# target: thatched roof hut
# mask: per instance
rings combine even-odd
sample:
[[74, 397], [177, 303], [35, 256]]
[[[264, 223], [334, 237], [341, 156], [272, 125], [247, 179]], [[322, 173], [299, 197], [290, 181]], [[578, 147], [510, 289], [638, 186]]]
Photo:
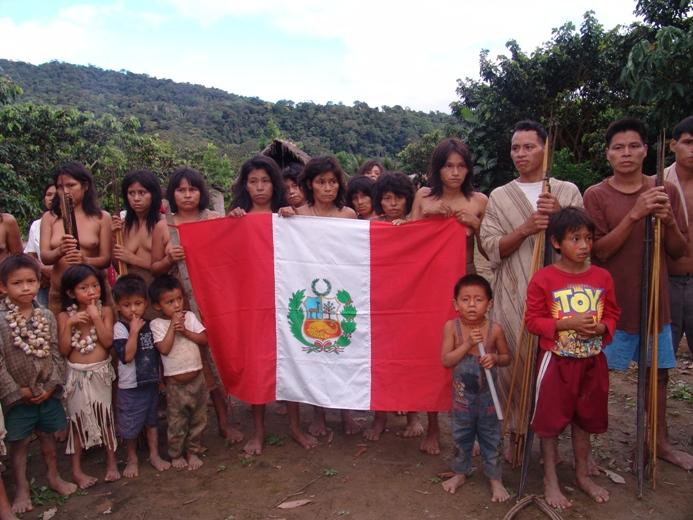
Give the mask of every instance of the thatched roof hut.
[[281, 169], [292, 163], [298, 163], [305, 165], [311, 158], [310, 156], [300, 149], [293, 143], [287, 140], [275, 138], [272, 142], [263, 149], [261, 153], [263, 155], [268, 156], [275, 160]]

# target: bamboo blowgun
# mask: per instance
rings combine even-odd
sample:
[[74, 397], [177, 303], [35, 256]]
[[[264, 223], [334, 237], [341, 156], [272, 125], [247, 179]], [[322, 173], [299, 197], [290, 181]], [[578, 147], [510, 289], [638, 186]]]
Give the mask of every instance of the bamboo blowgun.
[[59, 194], [60, 210], [65, 234], [74, 237], [77, 242], [76, 245], [76, 249], [80, 249], [78, 233], [74, 208], [74, 201], [71, 195], [61, 192]]
[[[112, 184], [114, 207], [114, 212], [120, 217], [120, 210], [119, 199], [117, 191], [117, 182], [115, 170], [112, 170]], [[115, 236], [114, 236], [116, 245], [123, 246], [124, 244], [124, 236], [121, 224], [121, 228], [115, 231]], [[117, 260], [118, 275], [121, 276], [128, 274], [127, 264], [121, 260]]]
[[[488, 386], [490, 390], [497, 417], [499, 421], [503, 421], [503, 415], [497, 392], [491, 371], [492, 370], [484, 367], [484, 370]], [[483, 342], [479, 342], [477, 346], [479, 353], [482, 357], [486, 355], [486, 351]]]

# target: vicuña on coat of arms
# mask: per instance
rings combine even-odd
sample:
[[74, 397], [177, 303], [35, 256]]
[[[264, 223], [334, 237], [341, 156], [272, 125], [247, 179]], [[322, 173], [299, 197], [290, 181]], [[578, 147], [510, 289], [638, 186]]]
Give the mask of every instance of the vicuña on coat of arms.
[[335, 296], [330, 296], [332, 286], [328, 279], [322, 278], [322, 292], [318, 286], [321, 279], [317, 278], [311, 282], [311, 290], [315, 296], [305, 296], [306, 290], [302, 289], [293, 293], [289, 302], [289, 309], [287, 317], [292, 335], [303, 345], [303, 350], [309, 353], [316, 352], [333, 352], [339, 354], [351, 343], [351, 336], [355, 332], [357, 311], [353, 304], [351, 296], [346, 290], [338, 290]]

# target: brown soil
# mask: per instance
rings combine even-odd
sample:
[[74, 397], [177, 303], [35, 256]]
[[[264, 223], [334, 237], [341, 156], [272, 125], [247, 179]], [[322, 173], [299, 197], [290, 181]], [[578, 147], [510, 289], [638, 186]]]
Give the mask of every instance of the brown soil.
[[[366, 442], [359, 436], [348, 437], [342, 433], [337, 413], [328, 413], [328, 422], [335, 432], [330, 441], [323, 439], [315, 450], [305, 451], [289, 438], [286, 417], [277, 415], [275, 406], [270, 406], [266, 415], [270, 442], [261, 456], [248, 459], [242, 456], [238, 446], [228, 446], [217, 436], [214, 422], [207, 430], [204, 440], [208, 448], [203, 467], [196, 472], [171, 470], [158, 475], [145, 461], [145, 451], [141, 452], [140, 478], [107, 484], [101, 482], [85, 493], [70, 498], [63, 504], [47, 504], [22, 518], [41, 518], [44, 512], [57, 505], [56, 519], [108, 518], [133, 520], [184, 519], [372, 519], [455, 519], [462, 518], [501, 519], [515, 499], [503, 505], [490, 503], [487, 481], [480, 470], [453, 496], [441, 489], [439, 473], [449, 471], [452, 449], [448, 414], [441, 415], [441, 456], [427, 456], [418, 451], [418, 440], [398, 438], [394, 433], [404, 425], [404, 417], [389, 415], [389, 429], [378, 442]], [[595, 504], [576, 487], [570, 463], [564, 462], [558, 469], [566, 495], [574, 502], [571, 510], [562, 513], [563, 519], [635, 519], [639, 518], [676, 520], [693, 518], [693, 476], [661, 460], [657, 466], [657, 489], [648, 487], [642, 500], [636, 498], [634, 477], [629, 470], [635, 435], [635, 372], [611, 375], [610, 420], [609, 432], [595, 440], [595, 452], [599, 463], [626, 478], [625, 486], [610, 482], [605, 476], [596, 480], [611, 492], [611, 501], [603, 505]], [[670, 437], [681, 447], [693, 452], [693, 404], [691, 400], [671, 399], [669, 409]], [[36, 479], [35, 487], [45, 486], [45, 471], [36, 442], [33, 442], [29, 474]], [[693, 364], [687, 355], [671, 373], [672, 382], [681, 381], [693, 388]], [[532, 493], [542, 493], [538, 448], [535, 444], [528, 489]], [[85, 470], [95, 475], [104, 476], [103, 451], [93, 450], [85, 458]], [[248, 435], [251, 423], [249, 408], [241, 403], [233, 403], [233, 416]], [[504, 481], [511, 493], [517, 492], [519, 472], [506, 467]], [[277, 509], [277, 504], [287, 500], [309, 499], [312, 503], [290, 510]], [[567, 435], [560, 444], [563, 461], [571, 461], [570, 440]], [[518, 515], [519, 519], [545, 518], [537, 509], [528, 509]], [[15, 492], [9, 472], [3, 474], [10, 496]], [[69, 476], [69, 464], [66, 456], [61, 456], [62, 475]], [[357, 413], [357, 419], [365, 426], [370, 420], [370, 413]], [[307, 406], [303, 407], [304, 424], [308, 422], [311, 412]], [[214, 412], [209, 408], [210, 421], [214, 421]]]

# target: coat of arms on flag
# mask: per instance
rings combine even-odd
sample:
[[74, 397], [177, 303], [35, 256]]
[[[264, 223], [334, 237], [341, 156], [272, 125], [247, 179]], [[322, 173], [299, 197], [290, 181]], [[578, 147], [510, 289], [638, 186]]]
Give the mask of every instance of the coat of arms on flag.
[[[354, 306], [350, 293], [343, 289], [339, 290], [331, 297], [332, 286], [329, 280], [316, 278], [312, 280], [311, 285], [313, 296], [307, 296], [304, 288], [293, 293], [289, 302], [289, 311], [287, 317], [293, 337], [297, 339], [303, 346], [303, 350], [308, 353], [322, 352], [340, 354], [351, 342], [351, 338], [357, 327], [356, 322], [357, 311]], [[318, 287], [321, 281], [323, 286]]]

